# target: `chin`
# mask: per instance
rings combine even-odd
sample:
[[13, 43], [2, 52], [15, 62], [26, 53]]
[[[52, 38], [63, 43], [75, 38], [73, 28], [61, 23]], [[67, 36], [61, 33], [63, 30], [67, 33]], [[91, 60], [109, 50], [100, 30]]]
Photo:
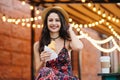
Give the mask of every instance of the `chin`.
[[50, 32], [59, 32], [59, 30], [50, 30]]

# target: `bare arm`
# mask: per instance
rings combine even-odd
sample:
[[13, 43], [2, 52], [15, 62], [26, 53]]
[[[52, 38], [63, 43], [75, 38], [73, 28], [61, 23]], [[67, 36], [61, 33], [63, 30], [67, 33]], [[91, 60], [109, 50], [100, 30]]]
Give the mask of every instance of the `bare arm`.
[[82, 49], [83, 47], [83, 43], [78, 39], [76, 35], [72, 29], [72, 25], [70, 23], [69, 31], [71, 39], [70, 46], [73, 50], [78, 51]]
[[39, 45], [39, 42], [36, 42], [34, 45], [34, 65], [35, 73], [38, 73], [39, 69], [44, 66], [44, 62], [40, 60], [40, 57], [38, 49]]

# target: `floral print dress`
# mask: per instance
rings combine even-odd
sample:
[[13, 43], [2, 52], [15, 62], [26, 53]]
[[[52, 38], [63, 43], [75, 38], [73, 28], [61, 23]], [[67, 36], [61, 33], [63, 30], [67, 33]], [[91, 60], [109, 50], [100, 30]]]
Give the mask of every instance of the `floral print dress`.
[[44, 67], [41, 69], [40, 70], [38, 75], [36, 79], [37, 80], [79, 80], [77, 77], [73, 76], [72, 71], [71, 60], [69, 56], [68, 51], [65, 47], [65, 40], [64, 42], [64, 46], [58, 55], [58, 58], [48, 61], [47, 60], [46, 67]]

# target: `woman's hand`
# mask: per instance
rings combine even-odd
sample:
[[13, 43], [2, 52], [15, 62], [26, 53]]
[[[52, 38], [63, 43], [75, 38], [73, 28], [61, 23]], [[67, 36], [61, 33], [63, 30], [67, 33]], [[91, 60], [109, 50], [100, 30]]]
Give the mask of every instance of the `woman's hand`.
[[46, 60], [50, 58], [51, 53], [50, 53], [46, 51], [42, 51], [40, 55], [40, 60], [44, 62], [48, 61]]
[[69, 32], [73, 31], [73, 24], [69, 24], [69, 29], [68, 30]]
[[69, 29], [68, 29], [70, 36], [71, 39], [70, 46], [72, 49], [72, 50], [79, 51], [82, 49], [83, 45], [81, 41], [80, 42], [79, 37], [78, 39], [75, 33], [74, 34], [73, 27], [74, 25], [73, 24], [69, 24]]

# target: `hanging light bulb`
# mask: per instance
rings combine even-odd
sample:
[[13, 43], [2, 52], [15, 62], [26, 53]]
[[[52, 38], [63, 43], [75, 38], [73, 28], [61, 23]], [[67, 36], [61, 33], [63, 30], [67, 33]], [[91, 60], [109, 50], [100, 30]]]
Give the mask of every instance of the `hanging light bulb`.
[[30, 8], [32, 11], [34, 7], [31, 5], [30, 4]]
[[88, 3], [88, 7], [91, 7], [93, 5], [90, 3]]
[[79, 32], [80, 30], [80, 28], [75, 29]]
[[2, 18], [3, 22], [5, 22], [7, 20], [5, 15], [3, 15]]
[[30, 27], [32, 25], [29, 23], [27, 23], [27, 27]]
[[75, 24], [74, 28], [76, 28], [74, 29], [78, 28], [78, 24]]
[[81, 24], [78, 26], [81, 28], [83, 28], [83, 25]]
[[21, 26], [25, 26], [25, 23], [24, 22], [20, 23], [23, 25]]
[[40, 28], [42, 26], [38, 25], [37, 24], [37, 28]]
[[100, 15], [101, 13], [100, 8], [97, 13]]
[[22, 5], [25, 5], [25, 1], [22, 1]]
[[115, 22], [116, 18], [114, 17], [113, 16], [112, 21]]
[[113, 26], [109, 25], [108, 28], [111, 29], [112, 27]]
[[97, 25], [100, 23], [96, 22], [94, 23]]
[[15, 21], [15, 19], [12, 19], [13, 24]]
[[34, 17], [34, 20], [38, 20], [37, 17]]
[[87, 28], [88, 28], [87, 24], [85, 24], [84, 27]]
[[29, 19], [32, 21], [35, 19], [31, 18]]
[[89, 27], [92, 27], [92, 24], [88, 24]]
[[25, 19], [23, 17], [22, 22], [25, 22]]
[[111, 20], [111, 16], [110, 15], [106, 18], [109, 20]]
[[104, 17], [106, 17], [105, 11], [102, 15], [102, 17], [106, 18]]
[[94, 22], [93, 24], [92, 22], [92, 26], [95, 26]]
[[96, 10], [95, 4], [93, 7], [93, 11], [96, 12], [97, 8]]
[[116, 22], [119, 23], [119, 19], [116, 19]]
[[11, 23], [12, 20], [9, 18], [8, 17], [7, 22]]
[[29, 18], [24, 19], [27, 21], [25, 22], [29, 22]]
[[86, 2], [86, 0], [81, 0], [81, 2]]
[[107, 27], [109, 24], [109, 22], [106, 22]]
[[39, 8], [37, 8], [36, 13], [37, 14], [39, 14], [40, 13]]
[[16, 20], [15, 23], [16, 25], [19, 24]]
[[33, 24], [32, 27], [35, 28], [36, 26], [37, 25]]
[[104, 22], [106, 21], [103, 19], [101, 19], [102, 24]]
[[69, 22], [72, 22], [72, 18], [69, 18]]
[[41, 18], [41, 16], [38, 16], [39, 21]]

